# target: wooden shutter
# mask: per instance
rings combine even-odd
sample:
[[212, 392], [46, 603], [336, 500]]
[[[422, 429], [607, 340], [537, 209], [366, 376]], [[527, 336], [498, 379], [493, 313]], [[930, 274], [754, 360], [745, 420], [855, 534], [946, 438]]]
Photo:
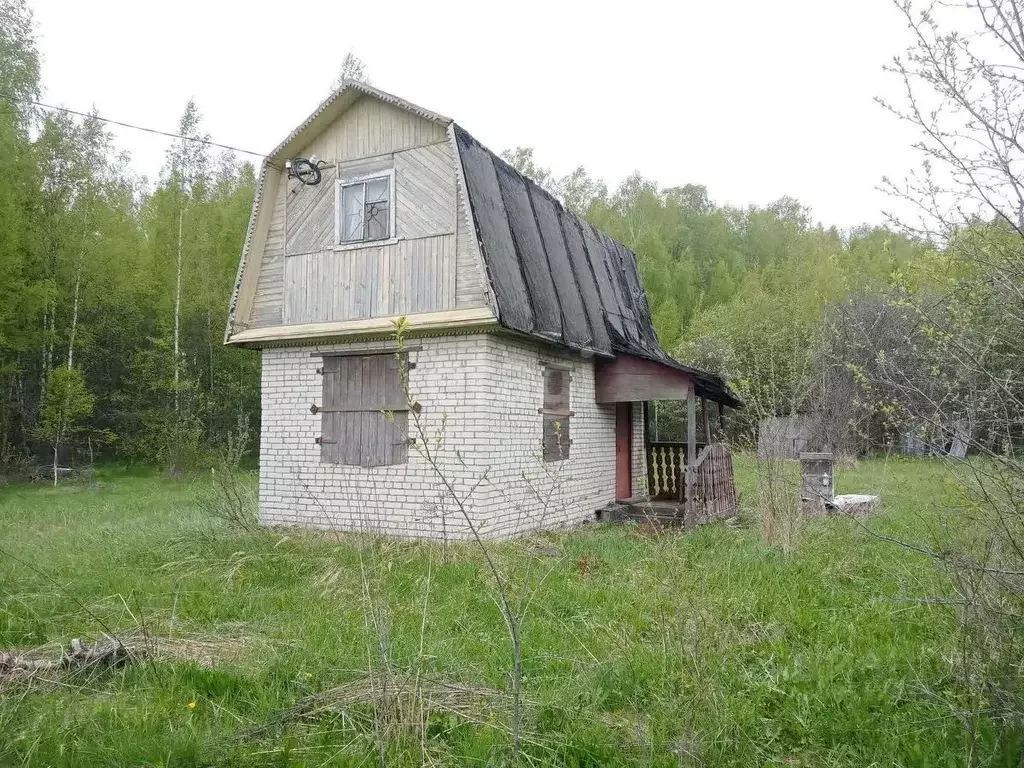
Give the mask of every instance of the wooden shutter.
[[324, 357], [321, 451], [321, 461], [326, 462], [369, 467], [405, 463], [407, 459], [408, 425], [407, 400], [402, 384], [398, 360], [394, 354]]
[[542, 436], [544, 461], [557, 461], [569, 457], [571, 444], [570, 419], [573, 414], [570, 408], [570, 371], [558, 368], [544, 367], [544, 399], [543, 406], [540, 410], [543, 415], [543, 429]]
[[321, 423], [321, 434], [320, 439], [322, 463], [340, 463], [340, 415], [339, 410], [344, 399], [342, 389], [343, 379], [340, 364], [343, 358], [325, 357], [323, 361], [322, 403], [320, 407]]

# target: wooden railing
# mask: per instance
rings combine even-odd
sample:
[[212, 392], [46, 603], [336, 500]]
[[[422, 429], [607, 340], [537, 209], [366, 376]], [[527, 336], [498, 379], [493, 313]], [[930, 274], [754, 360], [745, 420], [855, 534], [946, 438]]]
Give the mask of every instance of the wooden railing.
[[692, 507], [696, 522], [706, 522], [735, 515], [738, 507], [738, 497], [735, 485], [731, 454], [726, 446], [720, 443], [712, 443], [702, 450], [694, 464], [693, 492]]
[[[678, 499], [681, 495], [681, 477], [686, 464], [687, 443], [682, 442], [659, 441], [648, 443], [647, 450], [648, 484], [650, 497], [661, 499]], [[697, 443], [698, 453], [705, 447], [705, 443]]]
[[[694, 522], [705, 522], [735, 515], [738, 505], [738, 496], [736, 491], [731, 453], [725, 445], [720, 443], [704, 444], [700, 442], [697, 446], [698, 454], [693, 466], [693, 499], [690, 508]], [[649, 495], [651, 499], [687, 502], [685, 484], [686, 460], [686, 442], [653, 442], [648, 445], [647, 456]]]

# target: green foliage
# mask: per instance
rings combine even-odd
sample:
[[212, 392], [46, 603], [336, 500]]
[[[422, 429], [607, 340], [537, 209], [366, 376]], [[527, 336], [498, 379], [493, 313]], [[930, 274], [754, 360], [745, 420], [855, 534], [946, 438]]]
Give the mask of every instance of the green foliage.
[[[154, 186], [134, 176], [99, 119], [33, 111], [27, 101], [40, 89], [38, 55], [25, 0], [0, 0], [0, 91], [15, 95], [14, 110], [0, 110], [0, 442], [5, 456], [39, 452], [36, 425], [48, 375], [65, 361], [80, 369], [97, 402], [87, 427], [119, 436], [101, 451], [108, 456], [164, 462], [178, 469], [212, 457], [241, 416], [258, 428], [258, 355], [222, 346], [222, 329], [255, 188], [255, 169], [229, 154], [214, 155], [202, 141], [176, 140], [169, 145], [163, 170]], [[740, 208], [714, 203], [705, 187], [694, 183], [665, 189], [635, 173], [612, 192], [580, 167], [561, 177], [539, 163], [532, 149], [516, 148], [502, 156], [566, 204], [636, 251], [658, 336], [668, 352], [727, 375], [751, 403], [749, 415], [792, 408], [802, 397], [813, 354], [823, 346], [827, 311], [868, 286], [886, 285], [892, 279], [949, 286], [951, 273], [966, 276], [964, 267], [944, 272], [955, 259], [880, 228], [841, 233], [813, 222], [808, 208], [787, 197], [768, 205]], [[200, 108], [191, 100], [184, 106], [178, 132], [191, 139], [204, 139]], [[363, 63], [351, 52], [343, 62], [344, 73], [364, 78]]]
[[66, 441], [74, 439], [82, 430], [84, 421], [93, 415], [95, 399], [88, 390], [81, 369], [75, 368], [58, 367], [50, 372], [41, 405], [35, 432], [37, 437], [56, 448]]

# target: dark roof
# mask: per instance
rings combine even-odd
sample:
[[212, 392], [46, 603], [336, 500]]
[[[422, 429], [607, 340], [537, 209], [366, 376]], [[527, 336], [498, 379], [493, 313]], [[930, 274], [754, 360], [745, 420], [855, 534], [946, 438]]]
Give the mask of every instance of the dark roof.
[[476, 232], [497, 305], [500, 324], [512, 330], [579, 350], [589, 350], [608, 357], [625, 353], [664, 364], [694, 376], [698, 395], [735, 407], [743, 405], [720, 377], [679, 363], [662, 350], [656, 336], [634, 252], [563, 207], [557, 199], [507, 164], [456, 124], [455, 131]]

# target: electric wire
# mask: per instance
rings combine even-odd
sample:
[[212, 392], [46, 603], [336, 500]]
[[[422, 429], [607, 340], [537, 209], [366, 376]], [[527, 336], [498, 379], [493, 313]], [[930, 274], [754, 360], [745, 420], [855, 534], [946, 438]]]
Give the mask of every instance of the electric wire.
[[[53, 105], [33, 100], [26, 99], [21, 102], [44, 109], [66, 113], [86, 118], [95, 119], [105, 123], [171, 138], [189, 141], [257, 157], [266, 158], [267, 154], [238, 147], [195, 136], [188, 136], [105, 117], [98, 114], [79, 111], [66, 107]], [[6, 94], [0, 93], [0, 97], [16, 106], [19, 101]]]

